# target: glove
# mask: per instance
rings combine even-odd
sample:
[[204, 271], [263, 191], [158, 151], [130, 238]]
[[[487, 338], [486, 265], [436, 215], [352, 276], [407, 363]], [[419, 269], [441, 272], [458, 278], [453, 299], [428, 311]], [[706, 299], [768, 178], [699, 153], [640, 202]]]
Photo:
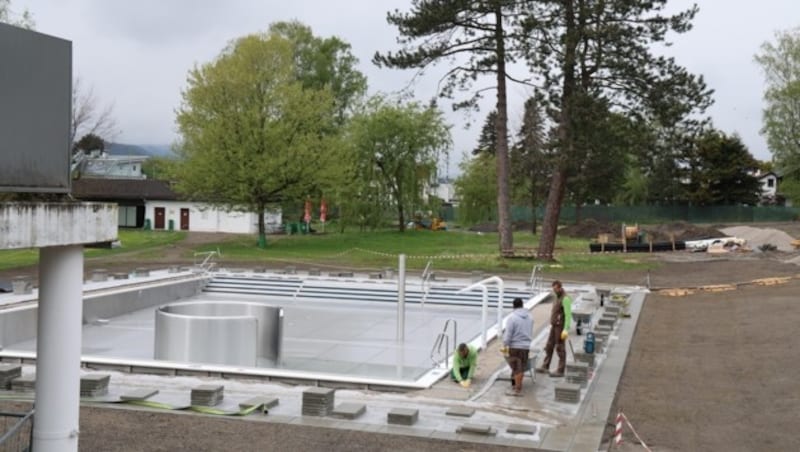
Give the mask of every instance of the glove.
[[509, 355], [509, 348], [506, 346], [504, 346], [500, 348], [500, 350], [501, 354], [505, 357], [508, 357]]
[[460, 382], [460, 385], [464, 388], [469, 388], [470, 384], [469, 380], [464, 380]]
[[562, 330], [561, 335], [561, 337], [560, 335], [562, 341], [566, 341], [568, 337], [568, 332], [566, 330]]
[[466, 385], [463, 387], [468, 388], [471, 386], [471, 380], [469, 379], [467, 380], [465, 380]]

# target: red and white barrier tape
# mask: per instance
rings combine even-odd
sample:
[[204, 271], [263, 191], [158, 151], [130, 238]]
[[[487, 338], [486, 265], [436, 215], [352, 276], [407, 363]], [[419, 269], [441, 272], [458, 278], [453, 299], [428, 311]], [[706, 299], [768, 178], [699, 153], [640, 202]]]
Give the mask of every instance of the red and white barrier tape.
[[620, 411], [616, 418], [615, 437], [614, 441], [616, 446], [620, 445], [623, 441], [622, 436], [623, 421], [631, 431], [636, 438], [645, 450], [649, 452], [652, 452], [646, 444], [641, 438], [635, 430], [626, 416]]

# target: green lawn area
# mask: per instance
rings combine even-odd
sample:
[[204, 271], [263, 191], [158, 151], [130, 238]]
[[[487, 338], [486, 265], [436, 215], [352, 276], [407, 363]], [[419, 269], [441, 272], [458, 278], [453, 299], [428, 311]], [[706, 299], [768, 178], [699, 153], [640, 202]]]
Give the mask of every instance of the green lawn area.
[[[167, 232], [159, 232], [135, 230], [120, 230], [118, 234], [121, 246], [116, 248], [86, 248], [85, 253], [85, 258], [100, 258], [128, 252], [146, 252], [150, 250], [158, 250], [166, 245], [178, 242], [186, 238], [186, 233], [173, 231]], [[33, 265], [38, 264], [38, 251], [34, 249], [22, 249], [18, 250], [6, 250], [0, 251], [0, 270]]]
[[[377, 268], [397, 265], [397, 255], [403, 253], [407, 255], [407, 267], [413, 269], [423, 269], [430, 259], [435, 270], [482, 270], [498, 272], [530, 272], [534, 263], [529, 259], [501, 259], [498, 254], [498, 234], [480, 234], [456, 231], [407, 231], [403, 233], [395, 231], [377, 231], [373, 232], [354, 232], [268, 237], [267, 249], [260, 249], [254, 246], [255, 237], [244, 236], [228, 242], [211, 244], [201, 247], [196, 251], [211, 251], [219, 249], [223, 260], [239, 262], [282, 261], [289, 263], [315, 263], [366, 268]], [[556, 267], [563, 271], [593, 271], [648, 268], [649, 264], [629, 256], [606, 254], [588, 254], [588, 241], [583, 239], [559, 238], [557, 245], [557, 262], [544, 265]], [[537, 247], [538, 237], [525, 232], [517, 232], [514, 237], [515, 247]]]
[[[461, 271], [481, 270], [499, 273], [529, 273], [536, 262], [525, 259], [501, 259], [498, 254], [498, 235], [494, 233], [480, 234], [455, 230], [434, 232], [409, 230], [404, 233], [386, 230], [364, 232], [330, 232], [325, 234], [268, 236], [266, 249], [256, 248], [256, 237], [251, 235], [229, 236], [217, 243], [209, 243], [195, 247], [184, 247], [181, 258], [191, 260], [195, 253], [220, 250], [222, 262], [248, 263], [269, 265], [298, 264], [339, 266], [345, 268], [379, 269], [386, 266], [396, 267], [398, 253], [407, 254], [408, 269], [423, 269], [430, 259], [434, 269]], [[559, 237], [556, 249], [557, 262], [542, 264], [566, 272], [615, 270], [652, 268], [654, 264], [641, 256], [614, 254], [588, 254], [588, 240]], [[150, 260], [157, 262], [165, 257], [168, 245], [179, 245], [188, 236], [185, 232], [163, 231], [120, 230], [119, 235], [121, 247], [106, 249], [86, 249], [85, 257], [94, 261], [131, 258], [139, 262]], [[39, 254], [34, 250], [0, 250], [0, 270], [37, 264]], [[514, 237], [515, 246], [536, 248], [539, 238], [527, 232], [517, 232]]]

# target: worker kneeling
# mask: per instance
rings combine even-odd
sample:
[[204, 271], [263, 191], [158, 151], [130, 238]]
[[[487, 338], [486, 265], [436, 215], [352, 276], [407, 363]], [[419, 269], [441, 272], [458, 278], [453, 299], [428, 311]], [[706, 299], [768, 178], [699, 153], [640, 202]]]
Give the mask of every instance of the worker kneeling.
[[477, 366], [477, 349], [464, 343], [460, 343], [453, 357], [453, 367], [451, 373], [451, 378], [465, 388], [469, 388]]
[[521, 395], [524, 372], [528, 367], [528, 355], [532, 339], [533, 321], [528, 311], [524, 307], [522, 298], [514, 298], [513, 303], [514, 309], [507, 322], [503, 338], [503, 352], [511, 369], [513, 388], [507, 395], [517, 396]]

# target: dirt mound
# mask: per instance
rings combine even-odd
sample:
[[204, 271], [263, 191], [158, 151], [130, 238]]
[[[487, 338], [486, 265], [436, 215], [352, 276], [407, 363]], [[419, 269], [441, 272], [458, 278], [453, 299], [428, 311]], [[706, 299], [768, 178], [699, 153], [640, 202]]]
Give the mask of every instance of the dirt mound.
[[784, 251], [788, 252], [795, 251], [792, 245], [793, 237], [786, 233], [777, 229], [769, 228], [759, 228], [748, 226], [736, 226], [722, 229], [727, 235], [745, 239], [748, 245], [751, 249], [756, 250], [763, 245], [774, 245], [780, 251]]
[[727, 235], [715, 228], [697, 226], [690, 223], [680, 221], [676, 222], [663, 224], [642, 228], [653, 242], [669, 241], [673, 238], [677, 241], [685, 241], [700, 240], [723, 237]]
[[559, 234], [575, 238], [588, 238], [595, 239], [600, 233], [619, 234], [621, 229], [619, 225], [600, 222], [592, 218], [588, 218], [577, 224], [570, 225], [560, 229]]

